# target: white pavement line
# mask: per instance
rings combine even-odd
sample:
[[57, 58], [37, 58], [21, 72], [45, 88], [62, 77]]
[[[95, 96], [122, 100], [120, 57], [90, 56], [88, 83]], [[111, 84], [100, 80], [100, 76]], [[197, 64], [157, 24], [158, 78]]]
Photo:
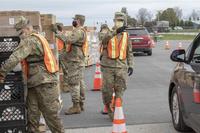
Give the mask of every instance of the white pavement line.
[[[173, 127], [172, 123], [160, 123], [158, 124], [152, 124], [136, 125], [131, 125], [127, 126], [128, 133], [179, 133], [175, 131]], [[66, 128], [65, 133], [112, 133], [112, 127], [99, 127], [95, 128], [88, 128], [72, 129], [67, 129]]]

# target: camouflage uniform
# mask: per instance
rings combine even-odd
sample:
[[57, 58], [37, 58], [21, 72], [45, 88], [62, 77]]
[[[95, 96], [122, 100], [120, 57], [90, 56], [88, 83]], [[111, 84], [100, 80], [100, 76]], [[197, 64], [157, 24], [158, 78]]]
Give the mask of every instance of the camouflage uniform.
[[[40, 111], [41, 111], [43, 115], [48, 126], [53, 133], [64, 133], [64, 130], [60, 119], [58, 113], [59, 108], [60, 110], [59, 98], [58, 100], [59, 93], [57, 85], [57, 78], [56, 73], [54, 74], [50, 74], [47, 70], [44, 63], [44, 54], [43, 47], [39, 39], [33, 36], [29, 35], [28, 35], [22, 39], [19, 45], [14, 51], [7, 61], [1, 66], [0, 73], [5, 76], [10, 71], [21, 61], [25, 59], [28, 63], [29, 69], [29, 74], [27, 83], [28, 87], [27, 103], [28, 115], [28, 132], [33, 133], [39, 133], [39, 129]], [[28, 25], [27, 20], [23, 17], [21, 17], [19, 21], [15, 26], [17, 30], [19, 30], [23, 28], [23, 26]]]
[[111, 116], [109, 117], [113, 117], [111, 113], [112, 111], [110, 107], [110, 106], [112, 99], [113, 92], [115, 93], [115, 97], [118, 98], [122, 98], [124, 92], [127, 87], [126, 85], [127, 75], [128, 68], [132, 68], [133, 66], [133, 59], [132, 46], [129, 40], [129, 43], [128, 41], [127, 56], [126, 60], [115, 59], [111, 59], [108, 57], [107, 46], [110, 39], [116, 35], [117, 35], [118, 40], [120, 40], [122, 36], [122, 33], [117, 34], [116, 32], [116, 28], [114, 28], [114, 31], [109, 31], [106, 33], [100, 35], [102, 35], [100, 39], [102, 39], [103, 50], [101, 54], [102, 54], [101, 61], [101, 67], [103, 78], [103, 84], [102, 95], [104, 104], [109, 108], [108, 112]]
[[[64, 64], [65, 60], [63, 59], [63, 55], [65, 51], [65, 50], [64, 46], [63, 49], [59, 49], [59, 48], [58, 44], [57, 46], [59, 50], [59, 67], [62, 68], [63, 72], [66, 68], [65, 69]], [[63, 87], [62, 85], [63, 89], [62, 87], [61, 90], [67, 93], [69, 92], [69, 87], [67, 82], [64, 82], [67, 80], [65, 80], [67, 77], [68, 76], [63, 74]], [[61, 23], [57, 23], [51, 28], [55, 28], [59, 30], [58, 31], [64, 34], [66, 33], [63, 31], [63, 24]]]
[[[63, 56], [63, 60], [64, 58], [65, 62], [63, 62], [65, 68], [64, 75], [66, 74], [67, 75], [67, 79], [65, 79], [69, 85], [72, 98], [73, 106], [69, 110], [65, 112], [67, 115], [72, 114], [81, 113], [81, 107], [83, 111], [83, 104], [85, 97], [85, 92], [84, 94], [85, 86], [84, 77], [85, 61], [85, 57], [82, 50], [82, 47], [85, 40], [86, 34], [84, 30], [83, 31], [83, 27], [79, 26], [79, 27], [74, 28], [71, 34], [67, 36], [63, 34], [57, 34], [57, 37], [64, 41], [67, 46], [70, 42], [72, 44], [71, 51], [69, 52], [65, 52]], [[80, 19], [84, 20], [86, 18], [85, 17], [81, 15], [77, 15], [76, 14], [75, 19]]]

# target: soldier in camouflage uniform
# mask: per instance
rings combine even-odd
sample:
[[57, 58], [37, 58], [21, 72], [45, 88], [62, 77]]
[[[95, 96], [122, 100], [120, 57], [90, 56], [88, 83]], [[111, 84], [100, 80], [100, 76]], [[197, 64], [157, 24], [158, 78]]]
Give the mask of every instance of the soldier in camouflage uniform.
[[73, 106], [68, 109], [65, 113], [66, 115], [77, 114], [82, 113], [80, 112], [84, 110], [84, 105], [85, 95], [84, 91], [85, 87], [85, 83], [83, 78], [84, 74], [85, 64], [85, 59], [86, 55], [84, 53], [83, 47], [85, 46], [85, 42], [87, 37], [86, 32], [83, 27], [85, 20], [85, 16], [81, 15], [75, 15], [75, 17], [73, 23], [72, 23], [74, 28], [71, 34], [67, 36], [63, 34], [57, 34], [57, 37], [64, 41], [65, 43], [66, 51], [63, 57], [65, 58], [63, 59], [67, 61], [64, 62], [64, 66], [66, 69], [66, 71], [64, 71], [64, 74], [66, 74], [68, 78], [66, 80], [69, 85], [72, 98]]
[[[103, 78], [103, 86], [102, 93], [103, 101], [105, 105], [108, 109], [108, 114], [111, 119], [113, 119], [113, 111], [111, 105], [112, 97], [113, 93], [115, 93], [115, 97], [118, 98], [122, 98], [124, 90], [126, 89], [127, 71], [129, 76], [132, 75], [133, 69], [133, 59], [132, 46], [128, 38], [128, 34], [129, 33], [125, 32], [126, 27], [124, 23], [125, 21], [125, 16], [124, 14], [120, 12], [116, 12], [114, 22], [115, 22], [115, 26], [113, 27], [113, 31], [109, 31], [101, 36], [103, 48], [102, 47], [101, 67]], [[116, 52], [119, 52], [119, 55], [117, 56]], [[113, 47], [114, 46], [118, 47], [115, 49]], [[124, 45], [124, 47], [120, 46]], [[116, 50], [118, 48], [120, 50]]]
[[[6, 60], [4, 65], [3, 63], [0, 70], [1, 79], [4, 79], [7, 73], [13, 69], [19, 62], [25, 59], [28, 65], [28, 79], [27, 83], [28, 87], [27, 101], [28, 117], [28, 133], [40, 133], [39, 129], [40, 111], [44, 117], [47, 124], [50, 130], [54, 133], [64, 133], [64, 131], [58, 112], [60, 108], [59, 99], [58, 100], [59, 94], [58, 90], [57, 85], [56, 66], [54, 71], [49, 72], [48, 68], [45, 62], [44, 54], [46, 55], [44, 46], [39, 38], [34, 35], [40, 35], [38, 34], [33, 35], [33, 27], [26, 18], [20, 17], [18, 21], [15, 26], [16, 30], [19, 31], [20, 35], [21, 41], [18, 47], [14, 51], [7, 61]], [[53, 56], [51, 56], [54, 60]]]
[[[62, 68], [63, 71], [67, 71], [64, 69], [66, 69], [64, 65], [64, 62], [66, 62], [66, 60], [64, 60], [63, 56], [65, 52], [64, 44], [65, 46], [64, 41], [63, 43], [61, 39], [60, 41], [58, 37], [57, 40], [58, 41], [56, 41], [59, 53], [59, 67]], [[63, 74], [63, 85], [61, 89], [63, 92], [67, 93], [71, 90], [69, 90], [69, 86], [67, 82], [66, 83], [67, 75]], [[57, 32], [64, 34], [66, 33], [63, 31], [63, 25], [61, 23], [57, 23], [54, 25], [57, 30]]]

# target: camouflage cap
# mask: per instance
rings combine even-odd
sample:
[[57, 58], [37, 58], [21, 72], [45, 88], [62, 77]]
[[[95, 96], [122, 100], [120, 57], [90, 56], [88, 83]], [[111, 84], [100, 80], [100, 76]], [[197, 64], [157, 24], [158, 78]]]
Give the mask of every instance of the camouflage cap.
[[108, 25], [106, 24], [102, 24], [101, 27], [101, 29], [106, 28], [108, 28]]
[[101, 32], [103, 28], [104, 29], [109, 29], [108, 25], [106, 24], [102, 24], [100, 29], [102, 29], [100, 30]]
[[85, 21], [85, 16], [84, 15], [76, 14], [74, 18], [72, 19], [79, 20], [80, 20], [81, 24], [83, 25]]
[[125, 20], [125, 14], [121, 12], [116, 12], [114, 18], [114, 20]]
[[14, 26], [17, 31], [21, 30], [23, 28], [27, 25], [29, 24], [29, 20], [22, 16], [18, 18], [18, 20]]

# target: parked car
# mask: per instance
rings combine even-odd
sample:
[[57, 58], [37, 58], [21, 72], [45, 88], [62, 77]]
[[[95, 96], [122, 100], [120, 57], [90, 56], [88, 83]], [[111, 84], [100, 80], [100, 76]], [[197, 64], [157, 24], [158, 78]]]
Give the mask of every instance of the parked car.
[[127, 30], [129, 34], [129, 38], [130, 38], [132, 44], [133, 52], [141, 52], [145, 53], [150, 56], [152, 55], [152, 48], [154, 41], [151, 37], [147, 30], [145, 29], [147, 28], [141, 27], [133, 27], [135, 28], [131, 27], [133, 28], [128, 28]]
[[191, 44], [186, 51], [183, 49], [176, 50], [172, 52], [171, 56], [171, 60], [177, 62], [178, 62], [172, 74], [170, 83], [169, 88], [169, 104], [172, 117], [173, 124], [175, 129], [179, 131], [189, 131], [192, 129], [196, 131], [198, 133], [200, 133], [200, 33], [194, 40]]
[[175, 30], [183, 30], [183, 28], [179, 26], [175, 26], [174, 29]]

